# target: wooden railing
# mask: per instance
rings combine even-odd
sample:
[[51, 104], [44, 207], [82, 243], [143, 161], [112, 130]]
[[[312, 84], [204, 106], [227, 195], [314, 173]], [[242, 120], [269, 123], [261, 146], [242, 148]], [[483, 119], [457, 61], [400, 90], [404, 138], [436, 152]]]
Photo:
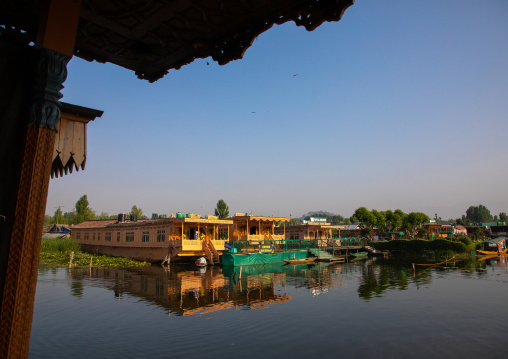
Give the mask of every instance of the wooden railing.
[[[168, 241], [169, 247], [174, 247], [176, 248], [181, 247], [183, 251], [188, 250], [194, 251], [195, 250], [202, 250], [203, 242], [205, 240], [186, 240], [174, 239]], [[212, 243], [215, 249], [219, 251], [224, 251], [225, 249], [224, 245], [227, 240], [211, 240]]]
[[195, 250], [199, 251], [202, 250], [202, 246], [203, 240], [183, 240], [182, 243], [182, 250]]
[[216, 250], [221, 251], [225, 250], [224, 243], [225, 245], [226, 240], [213, 240], [211, 241]]
[[267, 240], [267, 237], [270, 237], [274, 239], [272, 240], [284, 240], [284, 235], [239, 235], [238, 238], [239, 241], [263, 241]]

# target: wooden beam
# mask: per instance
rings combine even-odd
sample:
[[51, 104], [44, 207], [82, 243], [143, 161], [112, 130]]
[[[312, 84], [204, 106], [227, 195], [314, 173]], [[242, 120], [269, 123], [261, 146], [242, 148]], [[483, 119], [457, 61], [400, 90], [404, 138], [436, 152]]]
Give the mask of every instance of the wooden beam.
[[37, 48], [47, 48], [71, 57], [73, 56], [81, 6], [81, 0], [45, 0], [42, 16], [39, 20], [39, 26], [35, 46]]

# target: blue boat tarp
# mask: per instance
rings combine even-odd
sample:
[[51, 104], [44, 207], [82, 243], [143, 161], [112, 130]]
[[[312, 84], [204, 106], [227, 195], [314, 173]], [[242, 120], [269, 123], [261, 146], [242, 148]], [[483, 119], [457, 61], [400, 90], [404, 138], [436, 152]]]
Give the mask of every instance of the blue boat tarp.
[[299, 251], [294, 251], [282, 252], [271, 254], [256, 253], [250, 254], [234, 254], [226, 252], [222, 255], [222, 265], [227, 266], [242, 266], [262, 264], [276, 263], [280, 263], [284, 260], [301, 259], [307, 258], [309, 255], [307, 250], [303, 250]]

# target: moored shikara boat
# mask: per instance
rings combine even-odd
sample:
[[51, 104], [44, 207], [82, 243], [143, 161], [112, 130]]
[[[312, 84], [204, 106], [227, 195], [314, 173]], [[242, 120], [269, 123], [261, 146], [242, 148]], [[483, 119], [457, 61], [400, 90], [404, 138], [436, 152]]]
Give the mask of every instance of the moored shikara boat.
[[368, 252], [358, 252], [356, 253], [350, 253], [350, 255], [356, 258], [363, 258], [368, 256]]
[[496, 256], [500, 254], [506, 254], [508, 253], [508, 249], [505, 248], [505, 249], [500, 252], [494, 251], [477, 250], [478, 253], [489, 256], [493, 255]]
[[282, 260], [287, 264], [303, 264], [312, 263], [316, 261], [317, 257], [308, 257], [306, 258], [298, 259]]
[[494, 255], [505, 254], [508, 252], [508, 248], [506, 246], [506, 241], [507, 237], [501, 236], [499, 237], [493, 238], [482, 242], [482, 250], [478, 249], [477, 251], [479, 254], [488, 255]]

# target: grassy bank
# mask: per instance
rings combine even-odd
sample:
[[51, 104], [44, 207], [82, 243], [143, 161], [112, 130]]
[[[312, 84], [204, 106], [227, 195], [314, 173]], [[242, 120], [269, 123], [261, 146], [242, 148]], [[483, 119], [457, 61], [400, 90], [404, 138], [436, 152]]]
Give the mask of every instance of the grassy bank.
[[115, 267], [119, 268], [126, 267], [132, 267], [147, 266], [151, 263], [137, 261], [129, 258], [115, 257], [97, 254], [82, 252], [80, 244], [71, 238], [43, 238], [41, 243], [40, 262], [42, 264], [55, 264], [63, 266], [68, 266], [71, 252], [74, 252], [72, 266], [90, 266], [90, 261], [92, 256], [92, 267]]
[[415, 256], [422, 256], [443, 257], [458, 254], [463, 254], [467, 255], [476, 250], [476, 243], [465, 243], [457, 241], [452, 241], [444, 239], [427, 240], [425, 239], [414, 239], [412, 240], [404, 239], [396, 240], [372, 242], [371, 246], [379, 250], [388, 251], [393, 254], [398, 255], [396, 254]]

